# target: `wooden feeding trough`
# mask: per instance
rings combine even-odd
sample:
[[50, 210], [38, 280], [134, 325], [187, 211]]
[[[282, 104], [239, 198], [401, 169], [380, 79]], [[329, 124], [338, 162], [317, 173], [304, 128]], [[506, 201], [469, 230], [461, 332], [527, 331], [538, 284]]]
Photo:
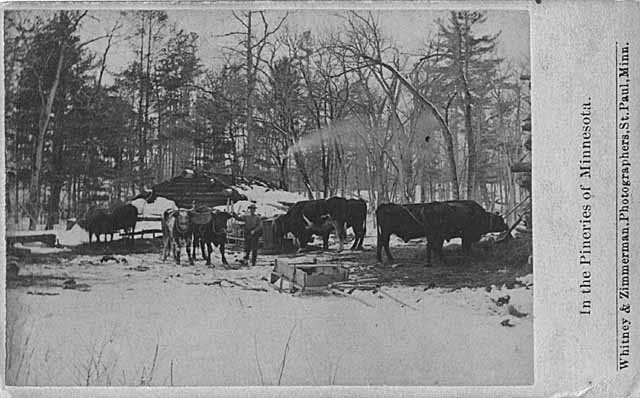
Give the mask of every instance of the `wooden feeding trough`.
[[23, 244], [27, 243], [38, 242], [42, 242], [50, 247], [54, 247], [56, 243], [57, 237], [55, 233], [28, 232], [22, 233], [13, 233], [9, 232], [6, 236], [6, 242], [8, 247], [13, 247], [14, 244], [19, 243]]
[[309, 292], [316, 292], [328, 289], [329, 285], [338, 282], [348, 281], [349, 275], [349, 269], [340, 265], [308, 263], [289, 263], [281, 259], [277, 259], [273, 270], [270, 277], [270, 283], [273, 284], [279, 281], [279, 290], [282, 291], [284, 282], [287, 281], [289, 285], [289, 293], [297, 289], [302, 293]]

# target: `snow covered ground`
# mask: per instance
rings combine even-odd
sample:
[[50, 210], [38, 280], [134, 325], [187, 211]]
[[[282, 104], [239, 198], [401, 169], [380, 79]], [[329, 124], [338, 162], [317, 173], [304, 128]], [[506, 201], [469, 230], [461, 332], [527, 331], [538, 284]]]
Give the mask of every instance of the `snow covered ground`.
[[[200, 386], [225, 385], [520, 385], [533, 383], [533, 298], [532, 275], [505, 264], [456, 264], [457, 257], [450, 254], [448, 266], [422, 268], [423, 242], [405, 243], [393, 236], [389, 244], [401, 266], [380, 268], [375, 265], [376, 232], [370, 215], [364, 244], [366, 251], [336, 253], [337, 242], [332, 234], [330, 252], [312, 252], [287, 257], [293, 262], [339, 263], [352, 268], [352, 273], [362, 272], [384, 277], [383, 293], [357, 290], [347, 297], [326, 294], [301, 296], [278, 292], [268, 281], [276, 256], [260, 254], [257, 267], [233, 269], [222, 268], [218, 251], [214, 249], [211, 269], [199, 257], [194, 267], [177, 266], [160, 258], [159, 243], [136, 241], [134, 245], [159, 249], [152, 253], [112, 252], [106, 244], [93, 251], [85, 245], [79, 256], [76, 247], [88, 241], [88, 234], [77, 225], [67, 231], [61, 227], [54, 230], [62, 246], [34, 264], [20, 264], [20, 278], [7, 281], [7, 385], [103, 386], [108, 385]], [[247, 197], [257, 203], [259, 213], [268, 217], [281, 212], [273, 193], [260, 189]], [[154, 206], [139, 205], [144, 216], [158, 217], [170, 203], [159, 202]], [[50, 248], [31, 243], [23, 246], [38, 255]], [[143, 221], [135, 229], [159, 229], [159, 222]], [[233, 265], [243, 254], [228, 249], [227, 258]], [[235, 203], [233, 210], [241, 214], [251, 201]], [[517, 284], [502, 284], [517, 275]]]
[[[8, 385], [189, 385], [503, 385], [530, 384], [533, 380], [533, 342], [532, 289], [528, 287], [465, 288], [456, 290], [395, 285], [383, 286], [384, 291], [413, 308], [406, 307], [382, 294], [356, 290], [352, 295], [368, 304], [346, 297], [327, 295], [297, 296], [279, 292], [267, 282], [275, 256], [260, 256], [256, 268], [225, 269], [220, 266], [219, 253], [214, 253], [215, 268], [207, 268], [200, 258], [192, 268], [161, 262], [159, 253], [115, 255], [103, 262], [101, 256], [93, 255], [23, 266], [20, 270], [21, 279], [7, 289], [7, 309]], [[307, 253], [294, 261], [330, 261], [334, 253]], [[241, 253], [231, 252], [227, 257], [232, 263]], [[348, 267], [360, 265], [344, 261]]]

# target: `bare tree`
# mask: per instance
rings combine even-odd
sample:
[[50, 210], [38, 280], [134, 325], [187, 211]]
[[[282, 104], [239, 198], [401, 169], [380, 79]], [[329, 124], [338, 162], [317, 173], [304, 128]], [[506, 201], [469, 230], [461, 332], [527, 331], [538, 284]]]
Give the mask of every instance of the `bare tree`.
[[398, 69], [398, 65], [393, 65], [383, 60], [382, 54], [390, 49], [384, 46], [384, 41], [381, 37], [380, 29], [375, 22], [375, 19], [371, 13], [365, 18], [357, 13], [352, 12], [348, 21], [351, 30], [347, 40], [343, 40], [339, 46], [340, 50], [345, 51], [350, 55], [352, 62], [351, 70], [367, 68], [375, 72], [374, 76], [388, 95], [393, 92], [390, 84], [384, 80], [384, 70], [390, 72], [395, 79], [430, 110], [435, 118], [441, 126], [447, 149], [449, 167], [454, 198], [459, 198], [458, 181], [458, 174], [455, 159], [453, 136], [447, 121], [436, 106], [429, 100], [404, 77]]
[[49, 128], [53, 106], [65, 61], [65, 53], [69, 50], [68, 46], [73, 45], [69, 40], [69, 35], [75, 32], [80, 22], [88, 12], [74, 12], [60, 11], [55, 18], [54, 22], [61, 31], [58, 34], [57, 41], [53, 43], [51, 57], [57, 58], [57, 64], [54, 75], [50, 83], [51, 85], [48, 90], [44, 87], [48, 82], [43, 81], [48, 77], [37, 74], [37, 69], [33, 69], [41, 89], [40, 93], [41, 105], [36, 142], [35, 162], [31, 177], [30, 190], [30, 205], [31, 209], [29, 229], [31, 230], [35, 229], [37, 221], [39, 218], [41, 206], [40, 205], [40, 179], [43, 167], [43, 159], [45, 139], [45, 135]]
[[[260, 65], [263, 61], [263, 52], [273, 36], [277, 33], [287, 18], [287, 13], [277, 22], [275, 27], [271, 28], [264, 11], [248, 11], [241, 14], [232, 11], [233, 18], [241, 25], [244, 30], [228, 32], [222, 37], [238, 37], [240, 41], [240, 48], [226, 47], [226, 49], [232, 53], [243, 57], [247, 80], [245, 97], [246, 115], [245, 123], [246, 145], [243, 152], [244, 156], [243, 172], [252, 175], [255, 171], [255, 163], [253, 159], [253, 153], [256, 148], [256, 139], [253, 131], [255, 106], [254, 101], [256, 86]], [[254, 15], [259, 16], [259, 23], [255, 22]]]

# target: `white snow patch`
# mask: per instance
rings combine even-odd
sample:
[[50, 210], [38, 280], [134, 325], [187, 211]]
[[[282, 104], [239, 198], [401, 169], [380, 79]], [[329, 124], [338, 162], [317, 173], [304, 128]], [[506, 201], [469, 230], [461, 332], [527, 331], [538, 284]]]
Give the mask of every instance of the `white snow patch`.
[[[41, 229], [30, 231], [11, 231], [10, 236], [30, 236], [50, 234], [55, 234], [57, 239], [57, 243], [63, 246], [76, 246], [89, 241], [88, 232], [82, 228], [76, 223], [70, 230], [66, 230], [61, 226], [57, 226], [57, 228], [49, 230]], [[28, 247], [34, 247], [30, 243]], [[16, 243], [15, 247], [19, 247]]]
[[248, 209], [249, 205], [256, 204], [256, 214], [268, 218], [283, 214], [288, 210], [288, 206], [283, 203], [293, 203], [308, 199], [304, 196], [297, 193], [274, 189], [259, 185], [252, 185], [240, 184], [232, 187], [241, 194], [245, 195], [248, 200], [239, 201], [229, 206], [223, 205], [214, 208], [221, 211], [231, 211], [240, 214], [245, 214], [249, 212]]
[[308, 199], [303, 195], [297, 193], [281, 190], [273, 189], [258, 185], [251, 185], [239, 184], [233, 187], [246, 197], [251, 201], [258, 203], [273, 203], [271, 204], [282, 202], [293, 203]]
[[161, 221], [138, 221], [135, 227], [135, 231], [148, 230], [154, 229], [157, 230], [161, 230]]
[[526, 286], [532, 286], [533, 284], [533, 274], [528, 274], [526, 275], [521, 277], [517, 277], [516, 280], [522, 283]]
[[89, 241], [89, 237], [88, 232], [81, 227], [76, 223], [70, 230], [66, 231], [56, 231], [58, 241], [60, 245], [67, 246], [76, 246]]

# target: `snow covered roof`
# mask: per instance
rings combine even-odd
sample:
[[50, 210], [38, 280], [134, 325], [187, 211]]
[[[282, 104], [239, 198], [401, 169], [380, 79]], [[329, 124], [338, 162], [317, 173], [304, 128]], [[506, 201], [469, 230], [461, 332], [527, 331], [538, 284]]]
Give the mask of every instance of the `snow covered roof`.
[[237, 184], [232, 187], [238, 191], [238, 192], [246, 197], [249, 201], [253, 201], [257, 205], [261, 203], [285, 205], [286, 206], [292, 203], [308, 199], [305, 196], [298, 193], [267, 187], [260, 185]]
[[161, 217], [166, 209], [177, 209], [177, 206], [175, 202], [171, 200], [164, 197], [158, 196], [153, 202], [149, 202], [142, 198], [135, 199], [131, 201], [131, 204], [137, 208], [139, 217]]
[[[266, 216], [273, 213], [275, 208], [277, 212], [286, 212], [286, 206], [301, 200], [307, 200], [304, 195], [281, 190], [276, 185], [262, 178], [249, 176], [233, 176], [229, 174], [205, 172], [189, 169], [185, 169], [180, 175], [154, 186], [152, 192], [140, 194], [135, 198], [152, 202], [155, 196], [164, 197], [175, 202], [178, 207], [191, 207], [194, 202], [198, 206], [221, 207], [225, 208], [238, 202], [247, 201], [254, 202], [258, 208], [257, 213]], [[238, 204], [237, 209], [243, 209], [249, 204]], [[141, 202], [138, 210], [144, 206]]]
[[198, 172], [188, 169], [180, 175], [156, 185], [152, 189], [152, 193], [146, 197], [148, 202], [153, 202], [155, 196], [160, 196], [174, 201], [178, 207], [191, 207], [194, 202], [198, 206], [206, 206], [213, 207], [246, 199], [236, 191], [230, 188], [229, 184], [213, 174]]
[[286, 212], [291, 204], [307, 199], [304, 195], [279, 189], [263, 180], [248, 178], [245, 178], [230, 187], [248, 199], [236, 202], [230, 207], [233, 211], [239, 214], [248, 213], [248, 208], [251, 203], [256, 204], [256, 214], [265, 217], [272, 217]]

